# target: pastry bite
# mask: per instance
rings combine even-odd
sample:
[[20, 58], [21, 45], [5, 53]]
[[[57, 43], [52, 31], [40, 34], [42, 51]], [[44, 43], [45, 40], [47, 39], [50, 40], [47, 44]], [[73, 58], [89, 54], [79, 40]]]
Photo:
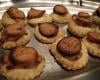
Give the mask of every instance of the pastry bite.
[[71, 18], [71, 16], [67, 9], [67, 8], [62, 5], [55, 5], [53, 9], [53, 13], [51, 15], [53, 21], [59, 23], [66, 23], [70, 22]]
[[43, 23], [37, 24], [39, 25], [35, 28], [34, 33], [34, 34], [36, 38], [37, 39], [43, 43], [52, 43], [61, 38], [64, 37], [65, 33], [64, 30], [55, 24], [50, 22], [45, 22], [47, 23]]
[[27, 20], [26, 20], [24, 12], [15, 7], [11, 7], [6, 11], [5, 11], [2, 17], [2, 22], [4, 26], [9, 25], [7, 24], [19, 23], [23, 25], [27, 24]]
[[79, 12], [78, 14], [74, 14], [72, 17], [72, 19], [70, 23], [68, 25], [68, 31], [72, 34], [77, 37], [82, 37], [86, 36], [86, 34], [90, 31], [96, 30], [95, 29], [95, 27], [92, 21], [92, 19], [90, 15], [88, 13], [84, 12]]
[[100, 6], [93, 12], [92, 19], [94, 24], [99, 25], [100, 25]]
[[29, 42], [31, 38], [31, 34], [29, 30], [22, 25], [17, 23], [13, 23], [15, 24], [10, 24], [6, 26], [0, 34], [1, 38], [2, 46], [4, 49], [10, 49], [15, 47], [24, 45], [28, 42]]
[[88, 32], [87, 36], [84, 38], [83, 37], [83, 42], [86, 46], [87, 49], [89, 53], [90, 54], [97, 57], [100, 57], [100, 32], [96, 32], [92, 31], [94, 32]]
[[28, 23], [33, 26], [38, 24], [38, 23], [51, 22], [52, 22], [52, 19], [49, 14], [47, 14], [45, 10], [40, 10], [32, 8], [31, 8], [28, 13], [27, 15]]
[[85, 67], [88, 62], [88, 55], [87, 50], [83, 43], [77, 38], [72, 36], [67, 36], [57, 41], [51, 45], [50, 50], [51, 53], [55, 59], [64, 69], [71, 70], [75, 70], [80, 69], [84, 67]]
[[13, 49], [9, 52], [10, 53], [4, 55], [2, 58], [2, 60], [0, 64], [1, 65], [0, 68], [0, 73], [8, 79], [6, 80], [32, 80], [39, 76], [40, 76], [40, 75], [43, 71], [45, 66], [45, 62], [44, 57], [40, 55], [36, 49], [31, 47], [17, 47]]

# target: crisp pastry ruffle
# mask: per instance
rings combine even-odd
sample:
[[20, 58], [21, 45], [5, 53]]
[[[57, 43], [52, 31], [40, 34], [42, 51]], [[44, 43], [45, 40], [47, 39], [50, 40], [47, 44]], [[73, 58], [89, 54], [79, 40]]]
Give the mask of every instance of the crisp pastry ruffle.
[[36, 67], [29, 69], [17, 69], [7, 70], [6, 66], [8, 65], [5, 65], [1, 64], [0, 69], [1, 74], [2, 74], [9, 80], [32, 80], [39, 76], [44, 70], [45, 65], [45, 61], [43, 57], [40, 55], [42, 58], [42, 60], [40, 64]]
[[27, 34], [22, 36], [21, 38], [16, 41], [8, 41], [3, 43], [2, 47], [5, 49], [9, 49], [20, 46], [24, 45], [31, 40], [32, 35], [31, 34], [29, 30], [27, 28], [26, 31]]
[[22, 25], [26, 25], [27, 23], [27, 19], [19, 20], [18, 22], [11, 18], [10, 17], [7, 13], [8, 12], [4, 12], [3, 16], [2, 17], [2, 24], [5, 26], [9, 24], [18, 23]]
[[78, 25], [72, 20], [68, 25], [68, 30], [74, 35], [78, 37], [82, 37], [86, 36], [86, 34], [90, 31], [94, 31], [95, 29], [96, 28], [83, 27]]
[[58, 51], [56, 47], [58, 42], [57, 40], [57, 42], [53, 43], [50, 48], [51, 54], [53, 55], [57, 62], [61, 64], [61, 66], [68, 70], [75, 70], [80, 69], [84, 67], [85, 67], [88, 62], [88, 55], [87, 50], [83, 43], [82, 44], [82, 48], [81, 52], [82, 56], [78, 59], [74, 61], [72, 61], [68, 59], [63, 57]]
[[29, 24], [34, 25], [38, 24], [38, 23], [51, 22], [52, 22], [52, 19], [49, 14], [44, 14], [42, 17], [38, 18], [29, 19], [28, 22]]
[[83, 38], [83, 42], [85, 45], [89, 53], [94, 56], [100, 57], [100, 44], [98, 44], [91, 42], [90, 41], [85, 38], [87, 37]]
[[48, 38], [44, 36], [43, 37], [39, 31], [38, 27], [36, 27], [34, 31], [34, 34], [36, 38], [37, 39], [42, 42], [45, 43], [52, 43], [61, 38], [64, 37], [65, 33], [65, 31], [61, 28], [59, 28], [59, 30], [56, 36], [54, 37]]
[[67, 14], [63, 16], [57, 15], [59, 14], [52, 13], [51, 16], [53, 21], [59, 23], [67, 23], [71, 21], [71, 15], [69, 14]]

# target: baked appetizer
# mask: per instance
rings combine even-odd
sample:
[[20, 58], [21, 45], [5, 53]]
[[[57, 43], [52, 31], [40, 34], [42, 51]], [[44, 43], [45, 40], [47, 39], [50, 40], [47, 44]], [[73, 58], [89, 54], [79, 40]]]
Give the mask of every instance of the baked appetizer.
[[45, 60], [44, 60], [43, 56], [42, 56], [36, 51], [37, 50], [31, 47], [18, 47], [14, 49], [12, 49], [9, 53], [9, 54], [4, 55], [2, 58], [2, 60], [0, 68], [0, 73], [6, 77], [7, 79], [8, 80], [32, 80], [38, 76], [43, 72], [45, 64]]
[[45, 43], [52, 43], [59, 39], [60, 38], [64, 37], [65, 33], [63, 29], [58, 27], [59, 26], [55, 24], [50, 22], [45, 22], [47, 23], [43, 23], [37, 24], [39, 25], [35, 28], [34, 33], [34, 34], [36, 38], [37, 39], [42, 42]]
[[92, 16], [93, 22], [94, 23], [97, 25], [100, 25], [100, 5], [94, 12]]
[[75, 70], [80, 69], [84, 67], [85, 67], [88, 62], [88, 55], [87, 50], [83, 43], [78, 39], [76, 37], [70, 36], [66, 36], [68, 37], [65, 37], [57, 41], [51, 45], [50, 50], [51, 53], [59, 64], [64, 68], [68, 70]]
[[46, 11], [44, 10], [39, 10], [32, 8], [31, 8], [28, 13], [27, 20], [28, 18], [28, 23], [33, 26], [39, 23], [50, 22], [52, 22], [52, 17], [51, 19], [50, 15], [46, 14]]
[[23, 25], [16, 23], [12, 24], [10, 24], [6, 26], [0, 34], [1, 38], [1, 40], [0, 40], [2, 43], [2, 47], [5, 49], [10, 49], [15, 47], [24, 45], [31, 39], [31, 35], [29, 30], [24, 27], [23, 26]]
[[71, 18], [71, 16], [67, 9], [68, 8], [66, 8], [62, 5], [56, 5], [55, 7], [54, 5], [53, 12], [51, 15], [53, 21], [59, 23], [66, 23], [70, 22]]
[[86, 46], [89, 53], [94, 56], [99, 57], [100, 57], [100, 32], [88, 32], [87, 36], [84, 38], [83, 37], [83, 41]]
[[23, 24], [23, 25], [27, 23], [27, 21], [26, 21], [24, 12], [15, 7], [11, 7], [6, 11], [5, 11], [2, 17], [2, 22], [4, 26], [8, 25], [9, 24], [18, 23]]
[[80, 12], [76, 15], [75, 13], [72, 17], [72, 20], [71, 21], [68, 25], [68, 31], [75, 36], [79, 37], [83, 37], [87, 35], [86, 34], [90, 31], [93, 31], [95, 28], [95, 26], [93, 25], [91, 16], [87, 13], [85, 12]]

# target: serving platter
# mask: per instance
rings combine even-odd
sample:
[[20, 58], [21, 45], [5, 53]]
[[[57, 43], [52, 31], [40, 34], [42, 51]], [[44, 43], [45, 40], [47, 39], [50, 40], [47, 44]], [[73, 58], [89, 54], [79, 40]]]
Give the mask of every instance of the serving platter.
[[[30, 42], [25, 46], [35, 47], [38, 51], [39, 52], [45, 57], [46, 63], [44, 71], [42, 75], [38, 78], [35, 80], [81, 80], [83, 78], [89, 76], [87, 75], [95, 72], [99, 70], [100, 68], [100, 59], [98, 58], [94, 58], [90, 56], [89, 57], [89, 62], [86, 67], [80, 70], [72, 71], [68, 71], [63, 69], [59, 66], [51, 55], [49, 51], [50, 44], [44, 44], [35, 39], [33, 32], [34, 28], [30, 27], [32, 26], [27, 25], [27, 29], [28, 27], [29, 29], [30, 30], [32, 35], [33, 35]], [[79, 8], [68, 6], [66, 6], [70, 13], [73, 14], [78, 12], [81, 11], [87, 12], [91, 14], [94, 10], [88, 9]], [[49, 14], [52, 13], [53, 6], [51, 7], [34, 7], [34, 8], [42, 10], [47, 10], [45, 11]], [[67, 30], [67, 25], [63, 24], [57, 24], [64, 29], [66, 33], [65, 37], [67, 35], [66, 28]], [[31, 7], [27, 7], [23, 8], [19, 8], [25, 12], [25, 15], [27, 15], [27, 13], [30, 8]], [[9, 51], [7, 50], [3, 50], [1, 47], [0, 49], [0, 57], [6, 52], [4, 51]], [[5, 10], [1, 10], [3, 11], [0, 11], [0, 18], [1, 18], [3, 13], [4, 13]], [[0, 80], [4, 80], [5, 79], [1, 76]], [[89, 78], [88, 80], [90, 80]]]

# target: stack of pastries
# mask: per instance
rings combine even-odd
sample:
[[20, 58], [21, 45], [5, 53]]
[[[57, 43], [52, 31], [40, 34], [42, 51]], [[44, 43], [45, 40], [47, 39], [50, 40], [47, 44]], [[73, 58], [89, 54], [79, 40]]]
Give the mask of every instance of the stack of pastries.
[[[23, 11], [15, 7], [11, 7], [6, 11], [4, 13], [1, 20], [0, 21], [0, 47], [4, 49], [9, 49], [9, 52], [6, 53], [2, 55], [0, 66], [0, 73], [5, 76], [8, 80], [30, 80], [34, 79], [38, 76], [44, 71], [45, 61], [44, 56], [37, 50], [33, 47], [26, 47], [25, 45], [30, 42], [31, 38], [33, 37], [38, 41], [44, 44], [50, 44], [49, 51], [54, 58], [60, 66], [67, 70], [77, 70], [87, 66], [89, 61], [89, 57], [88, 53], [94, 56], [99, 57], [100, 57], [100, 27], [99, 29], [100, 23], [100, 7], [95, 11], [94, 11], [92, 15], [86, 12], [82, 12], [82, 11], [75, 14], [71, 14], [65, 6], [61, 5], [56, 5], [53, 7], [53, 11], [51, 14], [47, 14], [45, 10], [41, 10], [33, 8], [30, 8], [30, 9], [27, 14], [27, 18], [25, 15]], [[66, 32], [63, 27], [64, 26], [58, 25], [60, 24], [67, 25]], [[30, 28], [26, 25], [29, 25], [33, 27], [30, 27]], [[68, 32], [69, 34], [66, 33]]]

